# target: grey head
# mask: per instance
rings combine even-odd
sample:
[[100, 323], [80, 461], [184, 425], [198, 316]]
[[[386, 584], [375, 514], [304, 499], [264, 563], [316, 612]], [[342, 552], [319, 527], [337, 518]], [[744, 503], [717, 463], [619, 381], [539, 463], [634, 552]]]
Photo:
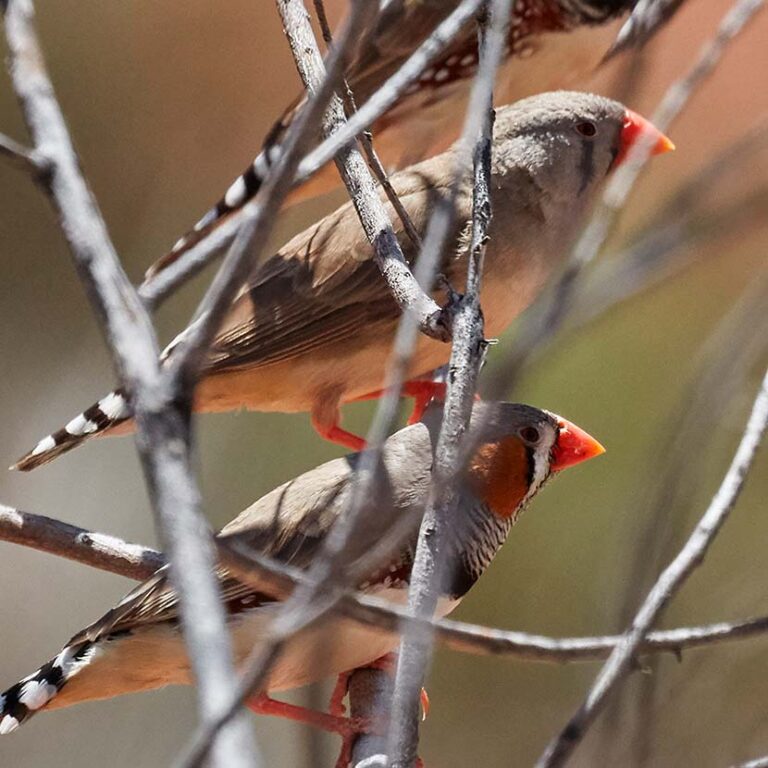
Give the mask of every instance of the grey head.
[[623, 148], [623, 131], [627, 114], [626, 108], [618, 102], [598, 95], [579, 92], [558, 91], [540, 94], [498, 109], [494, 131], [494, 171], [502, 177], [508, 172], [524, 171], [534, 184], [545, 216], [550, 208], [565, 204], [578, 206], [590, 200], [597, 188], [614, 165]]

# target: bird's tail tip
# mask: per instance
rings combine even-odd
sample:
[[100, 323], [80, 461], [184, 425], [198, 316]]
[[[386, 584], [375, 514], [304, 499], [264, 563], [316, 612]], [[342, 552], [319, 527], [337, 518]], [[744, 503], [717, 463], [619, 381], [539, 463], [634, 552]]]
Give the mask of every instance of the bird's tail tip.
[[29, 451], [9, 468], [13, 471], [30, 471], [50, 462], [62, 454], [71, 450], [92, 437], [100, 435], [127, 420], [130, 416], [130, 409], [124, 393], [120, 390], [115, 390], [81, 413], [62, 428], [40, 440], [34, 448]]
[[46, 706], [59, 692], [70, 679], [88, 664], [95, 648], [93, 642], [85, 641], [64, 648], [56, 657], [45, 664], [34, 673], [26, 677], [0, 694], [0, 736], [12, 733], [37, 712]]

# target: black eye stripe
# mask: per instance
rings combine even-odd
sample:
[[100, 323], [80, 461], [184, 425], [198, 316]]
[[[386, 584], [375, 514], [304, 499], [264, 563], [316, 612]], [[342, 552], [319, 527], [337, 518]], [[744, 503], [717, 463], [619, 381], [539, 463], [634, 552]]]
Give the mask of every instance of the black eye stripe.
[[535, 479], [536, 461], [536, 454], [535, 450], [532, 446], [526, 445], [525, 446], [527, 462], [526, 481], [526, 486], [528, 489], [532, 488]]
[[586, 188], [592, 179], [594, 174], [594, 143], [586, 141], [582, 143], [582, 153], [580, 167], [581, 181], [579, 190], [579, 194], [583, 193]]

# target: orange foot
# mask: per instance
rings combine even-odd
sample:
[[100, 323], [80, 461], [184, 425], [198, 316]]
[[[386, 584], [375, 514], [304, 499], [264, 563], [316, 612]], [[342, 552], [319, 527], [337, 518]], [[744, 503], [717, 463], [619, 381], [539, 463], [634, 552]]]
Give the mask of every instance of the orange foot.
[[[414, 407], [407, 423], [411, 425], [420, 421], [426, 409], [433, 398], [445, 399], [446, 383], [423, 380], [412, 380], [404, 383], [401, 392], [402, 396], [415, 398]], [[354, 451], [360, 451], [364, 449], [366, 444], [364, 439], [340, 427], [338, 423], [329, 424], [321, 421], [312, 413], [311, 418], [312, 426], [319, 435], [329, 441], [343, 446]], [[374, 399], [378, 399], [384, 394], [384, 390], [379, 390], [356, 398], [353, 401], [362, 401]]]
[[265, 694], [261, 694], [248, 701], [247, 705], [254, 713], [280, 717], [318, 728], [327, 732], [336, 733], [346, 738], [371, 730], [371, 724], [366, 720], [359, 718], [342, 717], [317, 711], [304, 707], [273, 699]]
[[366, 444], [364, 439], [342, 428], [336, 424], [329, 426], [320, 423], [312, 416], [311, 422], [314, 429], [320, 436], [329, 441], [343, 446], [354, 451], [362, 451]]
[[353, 718], [324, 713], [273, 699], [262, 693], [248, 702], [247, 706], [256, 713], [282, 717], [297, 722], [315, 727], [328, 732], [339, 734], [342, 738], [342, 748], [335, 768], [347, 768], [351, 759], [353, 742], [355, 737], [362, 733], [371, 732], [375, 730], [373, 722], [360, 718]]
[[[329, 710], [332, 716], [338, 719], [345, 720], [346, 710], [343, 701], [347, 693], [349, 680], [354, 670], [339, 674], [329, 704]], [[378, 669], [392, 675], [396, 669], [397, 655], [393, 652], [379, 658], [362, 668]], [[342, 749], [336, 764], [335, 768], [347, 768], [352, 757], [353, 736], [344, 739]], [[428, 715], [431, 704], [426, 690], [421, 688], [422, 722]], [[415, 768], [424, 768], [424, 764], [420, 757], [416, 757]]]
[[[347, 713], [343, 702], [348, 690], [349, 679], [354, 670], [339, 674], [328, 705], [331, 714], [337, 717], [343, 717]], [[362, 668], [379, 669], [393, 676], [397, 661], [397, 654], [393, 652], [379, 658]], [[430, 708], [430, 702], [427, 690], [422, 687], [420, 697], [422, 712], [422, 721], [427, 719]]]

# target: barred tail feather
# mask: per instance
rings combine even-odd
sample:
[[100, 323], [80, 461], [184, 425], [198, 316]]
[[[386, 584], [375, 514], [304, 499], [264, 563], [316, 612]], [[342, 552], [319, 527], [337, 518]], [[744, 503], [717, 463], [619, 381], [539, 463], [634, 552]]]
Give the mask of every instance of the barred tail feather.
[[64, 648], [56, 657], [0, 695], [0, 735], [11, 733], [38, 711], [46, 706], [57, 695], [67, 682], [88, 664], [95, 650], [95, 644], [90, 641], [84, 641]]
[[130, 419], [130, 408], [123, 390], [118, 389], [103, 398], [73, 419], [64, 427], [42, 439], [35, 447], [21, 458], [11, 469], [29, 471], [45, 464], [74, 448], [92, 437], [99, 436]]
[[147, 280], [151, 278], [174, 262], [185, 252], [202, 240], [225, 218], [242, 207], [258, 193], [271, 167], [279, 156], [280, 150], [279, 146], [266, 143], [263, 149], [243, 173], [235, 179], [224, 195], [213, 208], [209, 209], [202, 218], [198, 220], [193, 229], [179, 239], [170, 251], [151, 265], [144, 275]]

